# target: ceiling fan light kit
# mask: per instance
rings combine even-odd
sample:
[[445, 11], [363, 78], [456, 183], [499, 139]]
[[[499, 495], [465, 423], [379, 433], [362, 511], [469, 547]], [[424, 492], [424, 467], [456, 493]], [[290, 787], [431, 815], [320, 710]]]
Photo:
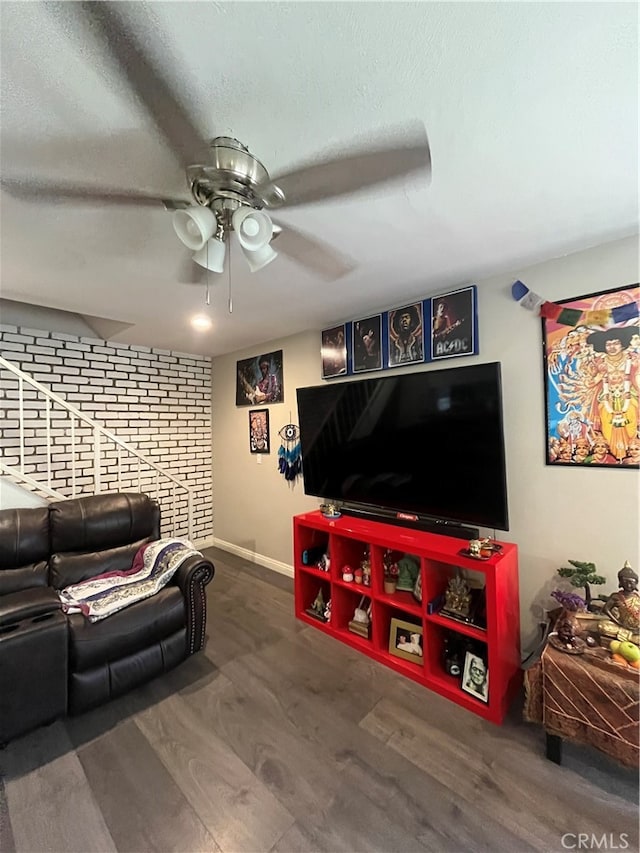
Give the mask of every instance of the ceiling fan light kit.
[[278, 253], [273, 250], [269, 244], [263, 246], [256, 250], [252, 250], [246, 249], [241, 243], [241, 247], [247, 261], [250, 271], [255, 272], [263, 268], [277, 258]]
[[185, 209], [176, 211], [173, 215], [173, 226], [178, 237], [187, 248], [197, 251], [201, 250], [216, 231], [218, 224], [216, 216], [208, 207], [200, 206], [192, 206]]
[[255, 251], [269, 244], [273, 236], [273, 224], [269, 216], [265, 212], [245, 207], [240, 207], [232, 214], [232, 225], [238, 237], [239, 242], [243, 249]]

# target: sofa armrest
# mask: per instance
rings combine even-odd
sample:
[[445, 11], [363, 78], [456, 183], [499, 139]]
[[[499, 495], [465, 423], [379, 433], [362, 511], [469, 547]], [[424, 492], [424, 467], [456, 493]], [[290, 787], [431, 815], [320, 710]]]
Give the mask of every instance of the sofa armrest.
[[36, 587], [0, 596], [0, 626], [19, 623], [23, 620], [36, 618], [56, 611], [61, 608], [61, 603], [55, 591], [48, 587]]
[[187, 653], [192, 654], [200, 650], [204, 645], [206, 625], [206, 599], [205, 586], [212, 580], [215, 570], [213, 563], [205, 557], [193, 555], [185, 560], [180, 566], [173, 577], [172, 582], [179, 586], [184, 596], [187, 619]]

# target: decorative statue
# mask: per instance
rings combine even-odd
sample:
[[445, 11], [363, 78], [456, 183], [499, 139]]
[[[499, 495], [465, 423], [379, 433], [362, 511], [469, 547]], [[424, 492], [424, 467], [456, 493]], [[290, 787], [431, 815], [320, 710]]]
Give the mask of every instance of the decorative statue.
[[618, 573], [618, 581], [620, 589], [609, 596], [603, 607], [603, 613], [612, 621], [636, 635], [640, 632], [640, 595], [638, 591], [638, 575], [631, 567], [627, 560]]
[[468, 618], [469, 614], [471, 599], [471, 594], [468, 586], [465, 581], [460, 575], [456, 575], [449, 580], [448, 587], [445, 593], [445, 606], [443, 609], [457, 615]]
[[398, 576], [397, 589], [402, 590], [413, 591], [419, 574], [420, 568], [419, 563], [411, 555], [406, 555], [397, 562], [398, 570]]

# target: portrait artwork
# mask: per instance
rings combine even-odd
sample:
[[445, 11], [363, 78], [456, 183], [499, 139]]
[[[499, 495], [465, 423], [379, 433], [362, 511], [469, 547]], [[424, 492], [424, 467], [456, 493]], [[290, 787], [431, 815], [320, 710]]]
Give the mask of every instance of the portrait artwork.
[[263, 405], [283, 402], [283, 351], [279, 350], [243, 360], [237, 362], [236, 393], [236, 406]]
[[484, 660], [480, 656], [476, 655], [471, 652], [467, 652], [465, 656], [465, 661], [461, 686], [464, 691], [486, 703], [488, 699], [489, 673]]
[[270, 453], [269, 420], [269, 409], [255, 409], [249, 411], [249, 427], [250, 453], [261, 453], [266, 454]]
[[[546, 420], [546, 465], [638, 468], [640, 464], [640, 444], [638, 407], [640, 386], [640, 328], [638, 316], [640, 285], [635, 284], [552, 304], [549, 313], [557, 313], [556, 317], [542, 316]], [[558, 322], [573, 318], [575, 326]]]
[[423, 306], [421, 302], [401, 308], [388, 311], [388, 367], [422, 363], [424, 355], [423, 332]]
[[327, 379], [347, 374], [347, 355], [346, 324], [339, 325], [322, 331], [321, 336], [321, 344], [322, 378]]
[[476, 287], [473, 285], [462, 289], [432, 297], [431, 301], [431, 319], [430, 356], [433, 361], [478, 353], [477, 332]]
[[420, 664], [423, 662], [423, 643], [422, 626], [393, 617], [390, 622], [389, 649], [390, 654]]
[[353, 353], [353, 373], [382, 369], [382, 346], [381, 342], [382, 332], [382, 315], [378, 314], [368, 318], [353, 321], [352, 343]]

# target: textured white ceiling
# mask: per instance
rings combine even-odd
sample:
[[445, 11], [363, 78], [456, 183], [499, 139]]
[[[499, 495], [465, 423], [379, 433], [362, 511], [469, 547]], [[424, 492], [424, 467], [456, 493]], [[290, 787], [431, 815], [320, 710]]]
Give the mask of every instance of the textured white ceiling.
[[[182, 250], [165, 211], [41, 204], [1, 196], [1, 296], [133, 324], [115, 340], [213, 355], [399, 304], [443, 287], [470, 281], [629, 234], [638, 229], [638, 7], [632, 3], [173, 3], [127, 5], [127, 19], [158, 57], [206, 136], [231, 135], [246, 143], [273, 174], [321, 151], [375, 138], [377, 130], [416, 118], [425, 122], [434, 158], [432, 185], [410, 183], [282, 212], [278, 219], [315, 234], [357, 262], [356, 270], [330, 284], [283, 256], [253, 276], [239, 255], [232, 258], [233, 314], [227, 313], [227, 276], [212, 276], [211, 332], [199, 336], [189, 328], [188, 317], [204, 308], [204, 287], [177, 283]], [[1, 2], [1, 164], [3, 176], [29, 175], [173, 193], [184, 190], [184, 177], [141, 107], [86, 35], [78, 31], [63, 5]]]

